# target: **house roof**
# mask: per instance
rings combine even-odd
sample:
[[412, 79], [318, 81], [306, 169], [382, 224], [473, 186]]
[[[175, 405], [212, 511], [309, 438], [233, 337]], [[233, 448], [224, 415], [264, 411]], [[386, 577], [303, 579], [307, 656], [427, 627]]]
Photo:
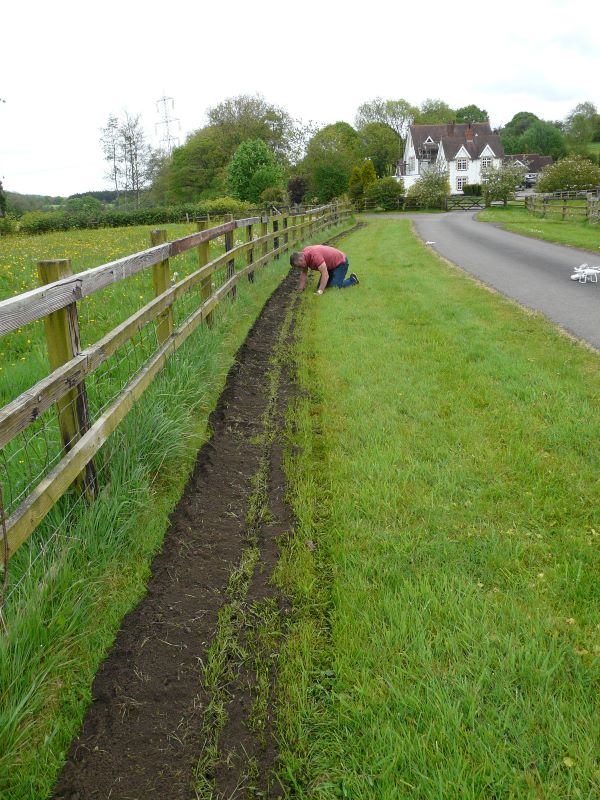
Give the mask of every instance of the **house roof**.
[[519, 161], [522, 163], [528, 163], [528, 168], [531, 173], [538, 173], [545, 167], [553, 164], [553, 158], [550, 156], [544, 156], [537, 154], [529, 154], [525, 153], [523, 154], [512, 154], [504, 156], [506, 161]]
[[[430, 136], [436, 144], [441, 142], [446, 160], [453, 160], [460, 149], [464, 147], [472, 159], [479, 158], [486, 145], [490, 146], [496, 157], [504, 157], [504, 150], [499, 135], [491, 131], [489, 123], [455, 123], [423, 125], [414, 124], [409, 127], [416, 152], [425, 147], [424, 142]], [[467, 140], [467, 132], [470, 126], [473, 134], [472, 142]], [[428, 150], [433, 146], [427, 145]]]

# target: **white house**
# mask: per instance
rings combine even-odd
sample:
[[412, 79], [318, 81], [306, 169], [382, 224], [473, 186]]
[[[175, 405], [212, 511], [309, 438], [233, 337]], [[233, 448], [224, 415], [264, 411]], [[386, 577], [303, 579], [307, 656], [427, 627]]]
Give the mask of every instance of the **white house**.
[[410, 188], [420, 176], [433, 167], [448, 170], [451, 193], [461, 193], [465, 184], [481, 184], [481, 169], [487, 167], [499, 167], [504, 157], [504, 150], [498, 134], [492, 132], [489, 123], [454, 123], [410, 126], [405, 143], [403, 161], [398, 164], [396, 177], [403, 180], [405, 189]]

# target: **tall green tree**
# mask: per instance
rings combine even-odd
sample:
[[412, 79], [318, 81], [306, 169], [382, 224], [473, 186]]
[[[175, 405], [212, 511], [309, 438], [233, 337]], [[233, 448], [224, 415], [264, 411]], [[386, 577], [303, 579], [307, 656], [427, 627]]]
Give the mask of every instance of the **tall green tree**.
[[228, 184], [232, 194], [239, 199], [254, 202], [258, 202], [263, 191], [281, 184], [282, 173], [273, 152], [262, 139], [251, 139], [242, 142], [236, 150], [227, 168], [227, 176]]
[[353, 166], [358, 159], [358, 147], [359, 139], [358, 134], [352, 126], [345, 122], [336, 122], [321, 129], [312, 138], [308, 144], [306, 155], [302, 163], [302, 171], [309, 179], [309, 194], [317, 197], [319, 201], [326, 202], [346, 192]]
[[542, 120], [531, 112], [518, 112], [500, 131], [501, 141], [507, 154], [522, 153], [537, 153], [543, 155], [550, 155], [555, 159], [563, 157], [567, 151], [565, 139], [562, 133], [554, 123]]
[[565, 133], [570, 144], [578, 146], [585, 146], [592, 142], [599, 117], [597, 109], [593, 103], [588, 101], [577, 105], [569, 114], [565, 121]]
[[456, 111], [452, 109], [449, 105], [440, 99], [435, 99], [427, 98], [421, 105], [414, 121], [418, 124], [441, 124], [456, 119]]
[[472, 104], [456, 109], [455, 121], [459, 123], [480, 122], [486, 122], [489, 118], [488, 112], [474, 104]]
[[393, 172], [403, 152], [403, 144], [397, 133], [386, 124], [379, 122], [371, 122], [365, 124], [359, 131], [358, 152], [362, 158], [371, 160], [375, 168], [378, 177], [385, 177]]
[[294, 136], [294, 121], [284, 109], [268, 102], [262, 95], [240, 95], [228, 98], [207, 111], [208, 124], [219, 130], [222, 140], [222, 148], [231, 156], [242, 142], [249, 139], [254, 140], [259, 139], [265, 142], [274, 153], [282, 157], [287, 155], [291, 145], [291, 140]]
[[405, 137], [408, 129], [418, 112], [417, 108], [404, 99], [388, 100], [379, 97], [363, 103], [358, 108], [355, 120], [356, 127], [360, 132], [371, 123], [378, 123], [388, 126], [402, 141]]
[[564, 136], [555, 126], [548, 122], [538, 120], [529, 127], [527, 129], [517, 141], [519, 149], [518, 153], [537, 153], [541, 155], [550, 155], [556, 160], [566, 155], [567, 149]]

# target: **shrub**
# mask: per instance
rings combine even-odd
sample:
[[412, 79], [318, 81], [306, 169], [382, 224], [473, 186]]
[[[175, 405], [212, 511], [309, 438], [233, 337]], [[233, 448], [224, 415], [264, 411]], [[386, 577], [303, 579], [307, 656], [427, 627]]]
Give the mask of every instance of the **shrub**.
[[262, 203], [269, 203], [288, 204], [288, 198], [285, 191], [281, 188], [274, 187], [270, 187], [261, 192], [260, 199]]
[[444, 207], [446, 197], [450, 192], [450, 186], [448, 178], [448, 172], [444, 170], [433, 168], [421, 176], [409, 189], [407, 195], [407, 200], [413, 205], [419, 208], [426, 208], [435, 209]]
[[464, 184], [463, 187], [463, 194], [469, 196], [476, 196], [478, 197], [482, 195], [482, 188], [481, 184]]
[[349, 180], [348, 192], [352, 201], [356, 206], [360, 205], [364, 195], [364, 189], [361, 175], [361, 171], [358, 166], [354, 166]]
[[379, 207], [386, 211], [395, 210], [402, 207], [404, 191], [403, 182], [399, 181], [392, 177], [386, 177], [375, 181], [366, 192], [366, 197], [370, 200], [374, 201]]
[[15, 218], [11, 216], [0, 216], [0, 236], [10, 235], [16, 233], [17, 229], [17, 223]]
[[226, 213], [241, 214], [251, 208], [253, 204], [229, 197], [221, 197], [194, 204], [156, 208], [124, 209], [107, 209], [94, 217], [84, 213], [72, 214], [63, 211], [49, 212], [27, 212], [20, 220], [20, 231], [29, 234], [89, 227], [121, 227], [139, 225], [156, 225], [186, 221], [187, 218], [192, 219], [209, 214], [217, 215]]
[[545, 168], [542, 173], [535, 187], [538, 192], [546, 192], [593, 189], [600, 186], [600, 167], [594, 164], [586, 158], [576, 155], [563, 159]]

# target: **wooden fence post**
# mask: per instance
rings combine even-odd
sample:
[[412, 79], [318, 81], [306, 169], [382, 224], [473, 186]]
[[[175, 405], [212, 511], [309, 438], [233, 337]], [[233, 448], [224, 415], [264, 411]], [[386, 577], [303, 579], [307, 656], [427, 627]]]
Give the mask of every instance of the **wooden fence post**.
[[[277, 233], [279, 230], [279, 220], [275, 219], [272, 224], [273, 233]], [[276, 251], [279, 247], [279, 237], [275, 236], [273, 240], [273, 247]], [[279, 259], [279, 254], [276, 254], [274, 258], [277, 260]]]
[[[246, 225], [246, 241], [249, 243], [253, 241], [253, 228], [252, 224]], [[254, 247], [252, 246], [247, 252], [247, 264], [250, 265], [254, 262]], [[252, 270], [248, 272], [248, 281], [253, 283], [254, 279], [254, 271]]]
[[[170, 287], [170, 273], [169, 260], [166, 259], [152, 266], [152, 275], [154, 292], [155, 296], [159, 296]], [[172, 307], [170, 307], [157, 317], [156, 335], [159, 346], [173, 333], [173, 314]], [[151, 244], [153, 247], [167, 242], [167, 230], [153, 230], [150, 235], [151, 239]]]
[[[44, 322], [50, 366], [53, 371], [81, 352], [77, 305], [73, 302], [64, 308], [49, 314], [44, 318]], [[56, 403], [60, 431], [64, 452], [69, 452], [73, 446], [90, 427], [87, 396], [83, 380]], [[41, 286], [73, 275], [70, 259], [38, 261], [38, 272]], [[91, 460], [76, 480], [76, 484], [88, 500], [93, 500], [97, 494], [97, 480], [94, 465]]]
[[[225, 246], [225, 252], [232, 250], [234, 245], [234, 235], [233, 231], [227, 231], [224, 236]], [[229, 279], [235, 275], [235, 259], [231, 259], [226, 262], [227, 268], [227, 279]], [[232, 301], [236, 298], [236, 291], [237, 287], [234, 285], [228, 295]]]
[[[266, 237], [268, 234], [268, 218], [265, 216], [261, 216], [261, 237]], [[262, 253], [263, 257], [267, 255], [269, 246], [269, 242], [265, 241], [262, 246]]]
[[[212, 275], [209, 275], [202, 279], [200, 286], [201, 302], [205, 302], [212, 295]], [[210, 241], [199, 244], [197, 248], [198, 254], [198, 264], [200, 268], [206, 265], [209, 261], [209, 253]], [[207, 220], [198, 220], [196, 228], [199, 232], [207, 229], [209, 222], [208, 217]], [[208, 327], [212, 327], [214, 323], [214, 318], [212, 310], [206, 316], [206, 323]]]
[[289, 247], [287, 246], [289, 242], [289, 235], [287, 231], [289, 219], [290, 216], [284, 215], [283, 220], [283, 227], [284, 231], [283, 240], [286, 247], [285, 251], [286, 253], [289, 251]]

